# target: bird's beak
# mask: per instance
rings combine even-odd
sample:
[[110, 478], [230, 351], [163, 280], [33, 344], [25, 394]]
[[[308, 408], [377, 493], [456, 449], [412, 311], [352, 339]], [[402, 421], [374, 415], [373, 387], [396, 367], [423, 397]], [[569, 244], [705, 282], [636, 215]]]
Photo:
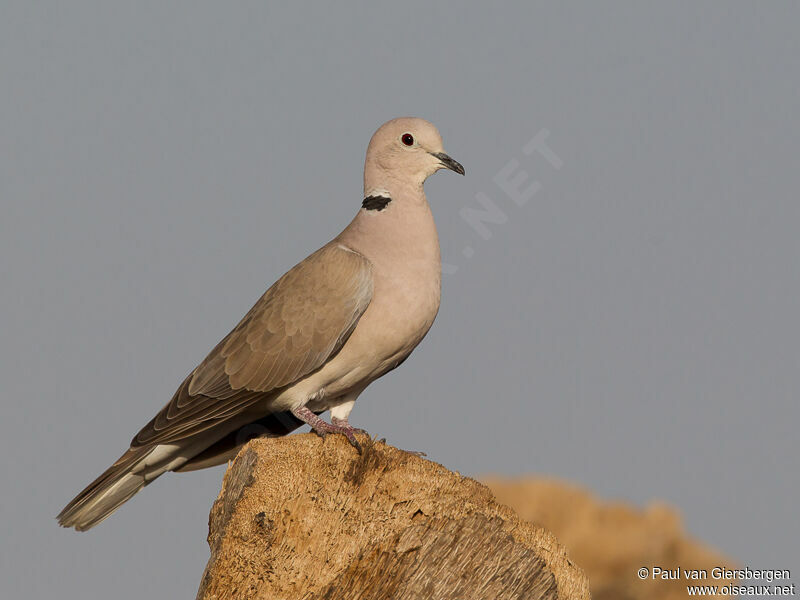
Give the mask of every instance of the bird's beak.
[[450, 156], [443, 152], [437, 153], [430, 153], [438, 159], [443, 167], [465, 176], [465, 171], [463, 166], [458, 162], [451, 158]]

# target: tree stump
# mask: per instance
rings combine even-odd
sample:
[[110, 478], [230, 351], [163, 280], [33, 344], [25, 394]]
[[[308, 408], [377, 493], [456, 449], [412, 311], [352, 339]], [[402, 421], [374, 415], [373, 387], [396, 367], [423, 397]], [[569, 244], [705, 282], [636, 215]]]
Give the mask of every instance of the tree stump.
[[497, 503], [486, 486], [427, 460], [360, 435], [364, 453], [360, 454], [341, 436], [331, 435], [324, 440], [311, 433], [272, 439], [256, 439], [247, 444], [227, 470], [220, 495], [211, 509], [208, 540], [212, 553], [199, 587], [198, 600], [219, 600], [260, 598], [274, 600], [480, 600], [589, 599], [585, 574], [569, 560], [564, 549], [549, 532], [519, 518], [512, 510]]

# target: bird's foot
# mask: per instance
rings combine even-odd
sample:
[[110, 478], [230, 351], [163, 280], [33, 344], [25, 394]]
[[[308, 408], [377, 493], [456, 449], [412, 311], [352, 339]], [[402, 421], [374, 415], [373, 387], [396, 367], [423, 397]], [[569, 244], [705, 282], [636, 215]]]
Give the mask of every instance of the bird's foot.
[[333, 426], [348, 428], [356, 434], [360, 434], [369, 435], [367, 431], [360, 428], [356, 428], [349, 424], [348, 419], [340, 419], [336, 417], [331, 417], [331, 422]]
[[359, 453], [362, 453], [362, 448], [354, 434], [361, 433], [367, 434], [364, 430], [355, 428], [344, 419], [332, 418], [332, 423], [328, 423], [305, 406], [291, 410], [293, 415], [310, 426], [314, 432], [324, 438], [328, 433], [338, 433], [343, 434]]

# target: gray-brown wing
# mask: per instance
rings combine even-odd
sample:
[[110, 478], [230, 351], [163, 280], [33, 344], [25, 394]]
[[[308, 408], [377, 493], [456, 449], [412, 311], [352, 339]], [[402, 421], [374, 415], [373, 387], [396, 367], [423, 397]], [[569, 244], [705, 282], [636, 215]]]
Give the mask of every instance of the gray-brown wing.
[[237, 414], [267, 395], [300, 379], [320, 367], [341, 348], [354, 329], [372, 297], [371, 264], [363, 256], [335, 244], [321, 248], [281, 277], [259, 300], [236, 327], [222, 340], [180, 386], [171, 400], [132, 440], [133, 447], [170, 442], [193, 435]]

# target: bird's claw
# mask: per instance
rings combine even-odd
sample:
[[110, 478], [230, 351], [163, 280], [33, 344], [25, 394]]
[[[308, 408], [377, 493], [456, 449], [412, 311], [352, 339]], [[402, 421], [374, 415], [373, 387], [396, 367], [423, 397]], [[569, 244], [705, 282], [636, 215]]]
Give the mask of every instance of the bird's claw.
[[329, 434], [341, 434], [345, 436], [353, 447], [361, 454], [363, 450], [361, 445], [354, 435], [362, 433], [367, 434], [364, 430], [352, 427], [349, 423], [336, 419], [330, 424], [320, 419], [320, 423], [316, 423], [312, 425], [312, 430], [324, 439]]
[[367, 431], [361, 428], [357, 428], [350, 425], [347, 419], [340, 419], [336, 417], [331, 417], [331, 424], [335, 427], [341, 427], [349, 430], [356, 434], [370, 435]]

